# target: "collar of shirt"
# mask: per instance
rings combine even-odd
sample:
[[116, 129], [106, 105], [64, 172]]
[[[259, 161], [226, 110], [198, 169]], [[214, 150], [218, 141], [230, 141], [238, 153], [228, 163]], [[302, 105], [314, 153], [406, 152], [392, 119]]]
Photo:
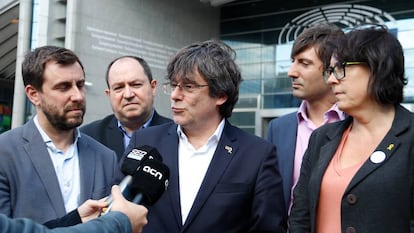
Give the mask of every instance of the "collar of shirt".
[[[38, 130], [43, 140], [46, 144], [49, 149], [49, 147], [50, 143], [56, 149], [54, 150], [58, 150], [54, 145], [51, 139], [47, 134], [42, 128], [39, 123], [37, 115], [35, 115], [33, 119], [34, 122], [36, 127]], [[75, 131], [75, 140], [73, 143], [73, 145], [76, 145], [78, 140], [81, 136], [79, 129], [80, 128], [76, 128]], [[52, 149], [51, 147], [50, 149]]]
[[199, 189], [204, 178], [217, 147], [220, 138], [224, 128], [225, 122], [223, 118], [214, 133], [209, 138], [206, 144], [197, 150], [190, 144], [187, 137], [180, 126], [177, 127], [177, 132], [179, 139], [178, 153], [179, 169], [179, 177], [180, 199], [182, 223], [184, 224], [190, 211]]
[[[216, 143], [219, 141], [224, 128], [225, 122], [225, 121], [226, 120], [222, 119], [214, 133], [210, 136], [206, 144], [202, 148], [198, 149], [201, 150], [207, 146], [211, 145], [211, 143]], [[182, 141], [187, 147], [187, 145], [191, 145], [192, 150], [196, 151], [195, 150], [194, 147], [189, 143], [188, 139], [180, 125], [178, 125], [177, 129], [177, 133], [181, 143]]]
[[[130, 134], [128, 134], [121, 122], [118, 120], [117, 119], [118, 127], [123, 134], [124, 136], [125, 138], [125, 136], [129, 138], [130, 139], [132, 135], [132, 133]], [[141, 128], [141, 129], [144, 128], [148, 128], [154, 116], [154, 110], [153, 108], [152, 113], [150, 117], [144, 124]]]
[[[126, 149], [132, 136], [132, 133], [130, 134], [129, 135], [122, 124], [118, 119], [117, 121], [119, 130], [121, 131], [123, 135], [124, 149]], [[153, 109], [150, 117], [144, 124], [141, 128], [141, 129], [146, 128], [148, 128], [154, 116], [154, 114], [155, 110]]]
[[[333, 105], [324, 114], [324, 124], [326, 123], [330, 123], [336, 121], [345, 119], [345, 114], [343, 111], [339, 110], [338, 106], [335, 104]], [[297, 122], [299, 123], [303, 121], [307, 122], [308, 125], [311, 122], [307, 115], [307, 111], [306, 111], [308, 103], [304, 100], [301, 104], [297, 112]], [[312, 127], [315, 128], [317, 127]]]

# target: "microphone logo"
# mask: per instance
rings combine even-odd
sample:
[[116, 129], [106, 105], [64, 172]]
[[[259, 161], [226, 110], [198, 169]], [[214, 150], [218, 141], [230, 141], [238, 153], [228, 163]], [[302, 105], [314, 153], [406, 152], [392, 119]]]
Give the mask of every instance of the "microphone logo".
[[136, 160], [140, 161], [148, 152], [134, 148], [127, 156], [127, 158], [135, 159]]
[[143, 167], [143, 171], [147, 173], [148, 173], [153, 176], [159, 180], [162, 180], [163, 176], [162, 173], [153, 168], [151, 168], [151, 167], [147, 165]]

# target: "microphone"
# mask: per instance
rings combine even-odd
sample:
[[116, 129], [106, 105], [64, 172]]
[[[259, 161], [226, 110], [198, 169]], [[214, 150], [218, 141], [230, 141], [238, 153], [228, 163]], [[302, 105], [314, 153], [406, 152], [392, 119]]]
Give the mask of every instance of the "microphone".
[[133, 148], [127, 155], [122, 164], [121, 169], [121, 170], [124, 175], [133, 175], [143, 161], [149, 159], [155, 159], [161, 161], [162, 161], [162, 158], [157, 149], [153, 147], [146, 145], [137, 148]]
[[137, 171], [133, 176], [130, 186], [131, 193], [135, 193], [135, 197], [131, 201], [138, 204], [148, 205], [152, 205], [156, 203], [156, 202], [168, 188], [169, 176], [169, 168], [165, 164], [160, 161], [153, 159], [148, 159], [143, 162]]
[[[162, 158], [157, 149], [147, 145], [136, 148], [133, 148], [126, 156], [121, 167], [122, 174], [126, 175], [119, 185], [121, 192], [126, 199], [135, 203], [141, 203], [141, 201], [146, 204], [155, 203], [165, 190], [168, 185], [169, 171], [168, 167], [162, 163]], [[162, 190], [159, 182], [149, 183], [151, 178], [147, 175], [143, 175], [144, 170], [140, 169], [144, 167], [145, 162], [145, 171], [152, 172], [158, 177], [162, 177], [162, 181], [165, 183]], [[111, 209], [113, 200], [110, 194], [106, 200], [110, 205], [102, 211], [101, 215], [108, 213]], [[150, 163], [145, 161], [154, 161]], [[145, 192], [145, 196], [141, 194]], [[132, 185], [133, 189], [130, 189]]]

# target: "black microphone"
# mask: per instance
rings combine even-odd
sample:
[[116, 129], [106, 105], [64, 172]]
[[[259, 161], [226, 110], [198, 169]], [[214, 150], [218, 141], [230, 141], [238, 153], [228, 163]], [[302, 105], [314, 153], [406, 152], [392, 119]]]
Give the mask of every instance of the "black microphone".
[[[134, 178], [133, 177], [139, 170], [141, 166], [146, 160], [160, 161], [156, 164], [160, 163], [166, 167], [168, 173], [167, 180], [169, 176], [169, 169], [165, 165], [161, 163], [162, 158], [158, 151], [154, 148], [148, 145], [144, 145], [137, 148], [133, 148], [127, 155], [123, 161], [121, 168], [122, 174], [126, 175], [119, 185], [121, 191], [123, 195], [127, 200], [132, 201], [136, 203], [140, 203], [142, 198], [137, 194], [138, 190], [142, 191], [142, 188], [145, 188], [145, 186], [137, 189], [138, 184], [134, 184], [135, 190], [131, 190], [131, 186], [133, 183]], [[102, 215], [108, 213], [112, 207], [113, 198], [110, 194], [105, 201], [109, 203], [108, 207], [103, 209]], [[155, 199], [150, 195], [154, 194], [146, 194], [145, 201], [150, 197], [150, 199]], [[154, 166], [161, 167], [158, 165], [152, 165]], [[161, 196], [162, 192], [158, 195]], [[148, 188], [152, 188], [150, 185]]]
[[127, 155], [122, 164], [121, 169], [121, 170], [124, 175], [133, 175], [143, 161], [149, 159], [155, 159], [161, 161], [162, 161], [162, 158], [157, 149], [153, 147], [146, 145], [137, 148], [133, 148]]
[[149, 205], [155, 204], [157, 200], [161, 197], [168, 187], [169, 177], [169, 168], [165, 164], [160, 161], [153, 159], [148, 159], [143, 162], [137, 171], [133, 176], [130, 186], [131, 193], [135, 194], [134, 198], [131, 201], [138, 204]]

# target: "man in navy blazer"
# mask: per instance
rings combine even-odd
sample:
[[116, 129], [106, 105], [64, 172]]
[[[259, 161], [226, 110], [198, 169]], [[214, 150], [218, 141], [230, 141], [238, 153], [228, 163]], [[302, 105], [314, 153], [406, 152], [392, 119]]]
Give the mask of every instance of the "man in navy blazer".
[[82, 132], [92, 137], [116, 152], [119, 160], [122, 156], [129, 142], [132, 132], [140, 129], [169, 122], [172, 120], [162, 116], [157, 113], [153, 107], [157, 84], [157, 80], [153, 79], [149, 65], [144, 59], [134, 56], [122, 56], [112, 61], [107, 68], [106, 77], [107, 88], [105, 92], [109, 99], [114, 114], [109, 115], [102, 119], [95, 121], [80, 128]]
[[202, 233], [221, 232], [225, 233], [248, 232], [286, 232], [286, 219], [281, 178], [279, 173], [275, 147], [265, 140], [231, 125], [227, 118], [230, 117], [234, 106], [238, 100], [239, 86], [242, 79], [239, 70], [234, 61], [234, 51], [226, 44], [216, 41], [208, 41], [190, 45], [180, 50], [170, 62], [167, 69], [168, 83], [164, 83], [164, 91], [170, 95], [174, 122], [148, 128], [134, 133], [127, 150], [143, 145], [147, 145], [157, 148], [170, 170], [169, 188], [154, 205], [149, 207], [148, 225], [143, 228], [143, 233], [176, 233], [193, 232]]
[[[112, 150], [116, 153], [118, 160], [121, 158], [125, 151], [125, 147], [128, 146], [124, 141], [124, 133], [120, 130], [119, 126], [119, 122], [113, 113], [100, 120], [95, 121], [80, 128], [80, 131], [92, 137]], [[147, 127], [149, 127], [166, 123], [173, 121], [170, 119], [159, 115], [154, 109], [152, 118]]]
[[335, 97], [329, 85], [326, 84], [322, 76], [323, 69], [330, 64], [324, 64], [325, 61], [329, 62], [330, 56], [332, 52], [324, 45], [337, 36], [343, 34], [342, 30], [337, 26], [328, 24], [321, 24], [310, 28], [301, 33], [295, 40], [291, 53], [292, 63], [287, 74], [292, 80], [293, 95], [302, 100], [299, 110], [275, 119], [270, 122], [266, 135], [266, 139], [273, 143], [276, 147], [279, 164], [279, 168], [282, 176], [286, 210], [288, 214], [292, 200], [292, 191], [298, 179], [302, 158], [307, 147], [309, 138], [312, 132], [321, 125], [339, 120], [344, 119], [344, 114], [335, 106]]
[[40, 223], [61, 217], [72, 210], [88, 199], [99, 199], [109, 195], [113, 177], [117, 167], [117, 162], [115, 153], [87, 135], [80, 133], [77, 127], [82, 123], [85, 110], [85, 78], [83, 66], [78, 57], [70, 50], [54, 46], [42, 46], [27, 54], [22, 64], [22, 73], [27, 97], [36, 108], [36, 115], [24, 125], [4, 133], [0, 137], [0, 212], [12, 218], [21, 217], [30, 218]]

